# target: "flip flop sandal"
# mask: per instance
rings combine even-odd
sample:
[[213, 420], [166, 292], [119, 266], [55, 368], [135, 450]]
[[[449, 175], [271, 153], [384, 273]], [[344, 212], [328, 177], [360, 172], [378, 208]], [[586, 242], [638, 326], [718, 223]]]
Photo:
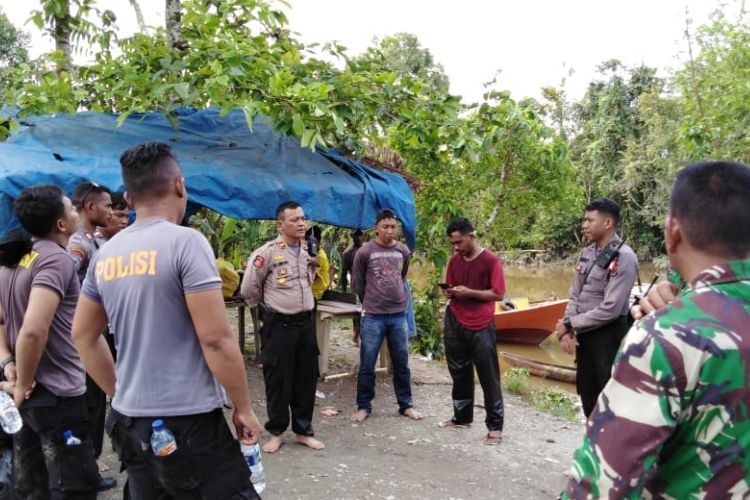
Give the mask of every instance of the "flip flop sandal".
[[462, 424], [458, 423], [453, 419], [449, 419], [451, 420], [443, 421], [438, 423], [438, 426], [442, 428], [469, 428], [471, 427], [471, 423]]
[[498, 436], [492, 436], [488, 432], [483, 441], [484, 444], [490, 446], [496, 446], [500, 444], [502, 440], [502, 433]]

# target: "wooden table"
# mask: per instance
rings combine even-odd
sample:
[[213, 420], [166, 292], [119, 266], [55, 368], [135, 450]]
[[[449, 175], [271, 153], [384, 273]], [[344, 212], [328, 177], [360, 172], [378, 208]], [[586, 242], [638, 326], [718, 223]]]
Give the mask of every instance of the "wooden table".
[[[316, 327], [317, 342], [320, 353], [318, 361], [319, 365], [319, 377], [324, 378], [327, 376], [328, 368], [329, 346], [330, 336], [330, 323], [332, 318], [355, 318], [361, 316], [361, 306], [345, 302], [326, 300], [320, 300], [317, 304]], [[384, 341], [380, 351], [379, 360], [380, 369], [388, 369], [389, 361], [387, 343]]]
[[[317, 343], [320, 353], [318, 360], [320, 377], [325, 378], [328, 374], [328, 366], [331, 319], [337, 318], [342, 319], [359, 317], [361, 313], [361, 306], [351, 303], [328, 300], [320, 300], [317, 305], [316, 326]], [[227, 309], [238, 308], [238, 339], [240, 350], [244, 353], [245, 341], [245, 309], [248, 305], [240, 298], [225, 299], [225, 305]], [[260, 325], [255, 313], [257, 309], [251, 309], [255, 347], [255, 361], [259, 360], [261, 348]], [[390, 361], [387, 348], [387, 343], [384, 341], [379, 354], [379, 369], [388, 370]]]
[[[225, 299], [224, 303], [227, 309], [236, 308], [238, 309], [238, 340], [240, 351], [244, 353], [245, 343], [245, 309], [247, 306], [246, 302], [241, 298], [233, 298]], [[259, 358], [260, 352], [260, 330], [256, 315], [255, 310], [251, 310], [252, 321], [254, 326], [253, 330], [255, 346], [255, 357], [256, 362]]]

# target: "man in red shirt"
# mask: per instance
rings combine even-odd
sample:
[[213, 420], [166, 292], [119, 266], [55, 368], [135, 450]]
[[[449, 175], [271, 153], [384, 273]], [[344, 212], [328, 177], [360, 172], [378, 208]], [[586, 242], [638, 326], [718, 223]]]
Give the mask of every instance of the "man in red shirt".
[[446, 232], [455, 253], [448, 264], [444, 293], [450, 300], [445, 316], [444, 327], [444, 339], [447, 362], [453, 383], [452, 396], [454, 412], [454, 417], [439, 424], [442, 428], [467, 427], [473, 422], [474, 392], [474, 370], [475, 366], [484, 395], [485, 421], [488, 431], [483, 443], [496, 446], [501, 440], [504, 415], [494, 323], [495, 302], [502, 300], [505, 290], [503, 270], [500, 260], [496, 255], [478, 245], [473, 225], [466, 218], [457, 218], [450, 222]]

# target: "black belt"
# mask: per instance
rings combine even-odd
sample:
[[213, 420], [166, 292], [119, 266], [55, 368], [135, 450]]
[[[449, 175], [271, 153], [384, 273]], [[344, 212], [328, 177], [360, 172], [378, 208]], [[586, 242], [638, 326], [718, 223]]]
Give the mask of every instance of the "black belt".
[[274, 311], [273, 314], [276, 318], [291, 322], [299, 323], [308, 321], [313, 319], [313, 311], [311, 310], [309, 311], [304, 311], [299, 313], [293, 314], [285, 314], [278, 312]]

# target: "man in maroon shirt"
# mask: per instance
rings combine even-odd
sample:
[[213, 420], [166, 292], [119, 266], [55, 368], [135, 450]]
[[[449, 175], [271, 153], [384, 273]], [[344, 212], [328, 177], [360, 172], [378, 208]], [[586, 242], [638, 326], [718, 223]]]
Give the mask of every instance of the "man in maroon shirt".
[[466, 218], [457, 218], [450, 222], [446, 232], [455, 253], [448, 264], [444, 293], [450, 300], [445, 316], [444, 327], [444, 339], [447, 362], [453, 383], [452, 394], [454, 417], [439, 424], [442, 428], [467, 427], [473, 422], [474, 392], [474, 370], [475, 366], [484, 395], [485, 421], [488, 431], [483, 443], [496, 446], [501, 440], [504, 415], [494, 323], [495, 302], [503, 299], [505, 288], [502, 264], [496, 255], [478, 245], [472, 224]]

